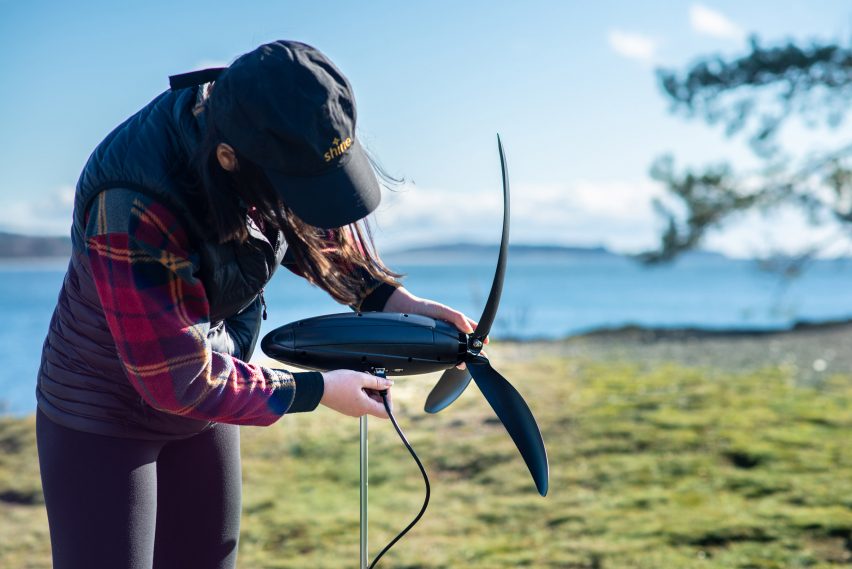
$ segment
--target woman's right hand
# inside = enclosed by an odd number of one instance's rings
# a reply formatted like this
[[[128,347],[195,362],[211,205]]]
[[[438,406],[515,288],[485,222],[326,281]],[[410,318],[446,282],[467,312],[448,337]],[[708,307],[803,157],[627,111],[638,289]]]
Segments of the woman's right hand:
[[[348,416],[359,417],[367,414],[382,418],[389,418],[382,402],[381,396],[374,392],[378,391],[389,390],[393,384],[392,380],[361,372],[340,369],[322,373],[324,381],[324,392],[320,403],[338,412]],[[388,398],[390,406],[390,393]]]

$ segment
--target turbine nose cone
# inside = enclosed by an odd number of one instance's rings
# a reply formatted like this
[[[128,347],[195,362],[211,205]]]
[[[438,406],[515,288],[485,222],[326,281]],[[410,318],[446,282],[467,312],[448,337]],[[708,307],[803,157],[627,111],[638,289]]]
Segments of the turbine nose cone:
[[[291,325],[285,325],[274,330],[265,336],[261,343],[261,349],[267,355],[273,358],[286,356],[292,353],[295,348],[295,336],[294,331]]]

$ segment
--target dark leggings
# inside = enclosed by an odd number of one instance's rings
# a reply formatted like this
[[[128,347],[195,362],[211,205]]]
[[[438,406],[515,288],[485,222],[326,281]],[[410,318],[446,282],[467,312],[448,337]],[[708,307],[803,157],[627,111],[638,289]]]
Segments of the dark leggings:
[[[37,440],[42,482],[50,530],[54,569],[188,569],[222,569],[235,567],[236,562],[241,502],[241,472],[238,426],[220,424],[191,438],[175,441],[151,441],[94,435],[62,427],[37,412]]]

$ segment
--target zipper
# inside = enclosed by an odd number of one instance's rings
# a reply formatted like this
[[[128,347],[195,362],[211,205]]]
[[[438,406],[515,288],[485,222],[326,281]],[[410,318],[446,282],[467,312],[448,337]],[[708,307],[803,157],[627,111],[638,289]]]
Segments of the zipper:
[[[259,294],[262,306],[262,319],[265,320],[267,319],[267,307],[263,293],[264,293],[264,289],[262,288]]]

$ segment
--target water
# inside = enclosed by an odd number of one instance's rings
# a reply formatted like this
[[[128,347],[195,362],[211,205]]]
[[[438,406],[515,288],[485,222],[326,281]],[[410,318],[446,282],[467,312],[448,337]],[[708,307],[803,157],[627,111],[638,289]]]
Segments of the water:
[[[605,255],[579,255],[556,258],[510,258],[500,310],[492,332],[493,337],[554,338],[597,328],[631,324],[660,327],[745,328],[783,328],[798,320],[819,321],[852,317],[852,297],[847,287],[852,275],[852,260],[818,262],[787,288],[781,286],[778,277],[758,271],[753,263],[699,255],[662,268],[645,268],[623,258]],[[65,263],[0,262],[0,361],[0,397],[7,412],[26,413],[35,409],[34,387],[42,343],[65,271]],[[472,262],[420,261],[416,264],[390,263],[395,269],[407,274],[405,282],[413,293],[451,305],[477,320],[487,297],[494,271],[494,259],[485,258]],[[264,333],[279,325],[302,318],[347,310],[301,279],[282,269],[265,291],[270,314],[262,329]]]

